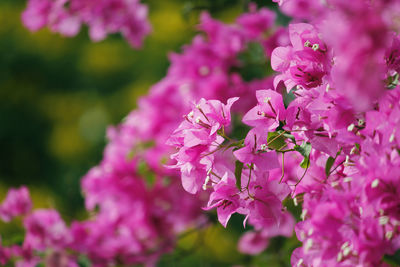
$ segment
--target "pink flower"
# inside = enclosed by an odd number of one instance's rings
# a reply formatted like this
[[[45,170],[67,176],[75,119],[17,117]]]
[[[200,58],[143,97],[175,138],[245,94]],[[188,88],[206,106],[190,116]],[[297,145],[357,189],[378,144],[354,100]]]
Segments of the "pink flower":
[[[78,0],[57,0],[53,1],[47,0],[29,0],[26,10],[22,13],[22,21],[27,28],[32,31],[36,31],[47,26],[54,32],[58,32],[63,35],[68,36],[75,36],[79,31],[82,24],[88,25],[90,38],[94,41],[98,41],[102,40],[109,34],[119,32],[126,38],[132,47],[136,48],[140,47],[143,41],[144,37],[150,33],[151,27],[147,19],[147,7],[139,2],[139,0],[103,0],[99,1],[87,0],[82,1]]]
[[[281,95],[275,91],[268,89],[270,90],[258,90],[256,93],[258,104],[244,115],[243,120],[244,123],[250,126],[257,127],[264,127],[268,130],[273,130],[279,126],[280,121],[285,120],[286,116],[286,110],[283,103],[282,95]]]
[[[229,98],[226,105],[216,100],[208,100],[202,99],[195,105],[190,113],[185,116],[185,121],[183,121],[179,127],[170,138],[168,143],[175,146],[179,149],[177,153],[170,157],[178,162],[172,168],[179,168],[182,173],[182,184],[187,191],[193,194],[198,192],[213,164],[214,159],[213,152],[225,140],[217,131],[223,130],[230,125],[231,116],[230,111],[232,105],[239,98]]]
[[[26,187],[22,187],[18,189],[10,189],[7,194],[6,198],[0,206],[0,217],[3,221],[7,222],[11,221],[14,217],[27,214],[32,210],[32,205],[28,189]]]
[[[262,8],[258,12],[255,5],[250,5],[251,12],[243,14],[237,18],[237,23],[246,29],[246,33],[249,38],[257,38],[261,35],[265,33],[273,27],[275,23],[276,15],[275,13],[268,9]]]
[[[272,52],[271,61],[271,65],[274,70],[283,73],[280,75],[276,76],[274,83],[276,88],[280,80],[284,81],[288,91],[297,85],[301,86],[306,89],[316,87],[322,84],[324,76],[328,74],[330,68],[328,60],[328,51],[326,46],[319,37],[316,28],[310,24],[301,23],[297,24],[289,24],[289,35],[292,46],[282,47],[278,47]]]
[[[262,236],[261,233],[257,232],[249,231],[244,234],[240,239],[238,245],[238,250],[243,253],[252,255],[256,255],[260,253],[265,250],[268,246],[269,243],[267,239]]]
[[[232,214],[238,212],[240,209],[241,203],[240,197],[238,193],[238,190],[235,184],[235,179],[232,174],[226,172],[220,181],[213,188],[214,192],[211,193],[207,206],[207,209],[217,208],[218,220],[225,228]]]
[[[266,249],[269,243],[269,239],[273,237],[280,236],[291,237],[293,234],[293,232],[295,221],[293,217],[290,213],[284,213],[282,216],[279,224],[275,224],[269,227],[263,228],[258,231],[250,231],[245,233],[240,239],[238,245],[238,250],[242,253],[251,255],[255,255],[260,253]]]
[[[11,257],[12,256],[10,252],[11,252],[9,248],[5,247],[3,247],[1,243],[1,238],[0,240],[0,265],[1,263],[4,267],[6,265]]]
[[[255,164],[258,168],[262,168],[262,170],[267,171],[275,168],[279,168],[279,163],[277,157],[276,151],[268,151],[267,140],[268,133],[260,127],[253,129],[249,131],[244,142],[244,147],[234,151],[234,156],[240,161],[246,164]]]
[[[248,216],[249,222],[257,228],[264,227],[274,227],[281,224],[282,218],[286,215],[282,210],[282,202],[288,195],[290,193],[290,189],[287,184],[281,183],[280,185],[278,180],[260,181],[262,177],[258,177],[259,179],[253,187],[252,189],[252,193],[254,196],[254,201],[249,205],[250,213]]]
[[[396,35],[394,35],[393,38],[392,46],[386,51],[385,55],[385,59],[388,69],[392,71],[397,71],[395,72],[400,73],[400,36]]]
[[[53,210],[43,210],[37,210],[35,211],[24,219],[24,224],[27,233],[25,238],[24,245],[25,246],[31,247],[37,250],[42,251],[47,247],[51,247],[55,249],[59,248],[63,248],[71,242],[72,240],[68,229],[64,222],[59,215],[57,211]]]

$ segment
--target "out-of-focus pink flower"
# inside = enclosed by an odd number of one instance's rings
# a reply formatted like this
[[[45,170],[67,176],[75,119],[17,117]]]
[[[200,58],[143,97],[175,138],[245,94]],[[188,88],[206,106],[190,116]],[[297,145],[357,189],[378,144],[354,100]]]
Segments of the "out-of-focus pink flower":
[[[240,239],[238,245],[238,250],[243,253],[252,255],[256,255],[260,253],[265,250],[268,246],[269,243],[267,239],[262,236],[261,233],[255,232],[249,231],[251,232],[246,232]]]
[[[28,189],[26,187],[22,187],[18,189],[10,189],[7,194],[6,198],[0,206],[0,217],[3,221],[8,222],[17,216],[24,215],[28,214],[32,209],[32,205]]]
[[[55,249],[59,248],[63,248],[69,244],[72,240],[72,237],[70,235],[69,230],[60,216],[57,211],[53,210],[46,210],[37,210],[35,211],[24,219],[24,225],[27,231],[24,243],[24,245],[35,249],[41,251],[48,247],[51,247]]]
[[[22,21],[27,28],[32,31],[36,31],[46,26],[48,26],[53,32],[57,32],[66,36],[75,36],[79,31],[82,24],[86,24],[89,28],[89,32],[90,38],[94,41],[102,41],[107,35],[119,32],[126,38],[132,47],[139,48],[142,44],[144,37],[150,33],[151,27],[147,19],[147,6],[140,3],[140,0],[103,0],[99,1],[89,0],[82,1],[78,0],[29,0],[26,9],[22,15]]]

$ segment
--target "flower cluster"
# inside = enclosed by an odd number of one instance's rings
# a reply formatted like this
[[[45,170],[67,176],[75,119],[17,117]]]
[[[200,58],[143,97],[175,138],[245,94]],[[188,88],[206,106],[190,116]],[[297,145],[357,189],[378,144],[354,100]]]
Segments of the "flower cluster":
[[[237,213],[245,215],[248,222],[254,227],[255,231],[247,234],[243,238],[241,245],[243,251],[247,252],[245,244],[257,236],[260,244],[255,246],[257,250],[265,249],[269,238],[278,235],[292,236],[294,221],[293,217],[283,209],[282,202],[289,194],[290,190],[287,184],[282,184],[274,177],[269,177],[269,170],[279,167],[277,156],[275,152],[266,152],[261,143],[262,136],[256,136],[256,131],[251,130],[243,144],[233,140],[226,135],[231,122],[231,115],[230,108],[237,98],[230,98],[226,105],[217,100],[206,101],[202,99],[195,105],[193,109],[170,138],[169,143],[177,148],[178,152],[171,157],[177,162],[171,167],[181,169],[182,185],[188,193],[197,193],[201,188],[205,191],[210,192],[209,199],[206,209],[216,208],[219,221],[226,227],[232,214]],[[269,91],[258,91],[256,95],[261,96],[268,95]],[[237,159],[236,168],[232,168],[234,160],[232,152]],[[234,147],[242,147],[234,152]]]
[[[135,263],[154,263],[160,255],[172,249],[178,235],[190,227],[195,227],[204,221],[200,208],[204,203],[201,197],[187,195],[181,188],[178,172],[165,166],[170,165],[169,156],[172,150],[167,141],[185,114],[189,114],[172,142],[184,144],[189,149],[176,156],[185,172],[191,176],[204,171],[204,162],[195,163],[206,143],[211,143],[214,136],[218,143],[218,128],[230,124],[230,107],[234,100],[228,100],[229,104],[226,106],[217,101],[200,100],[203,96],[226,101],[236,94],[244,95],[265,84],[271,84],[271,79],[267,79],[244,81],[239,72],[244,62],[238,59],[239,55],[246,50],[252,41],[260,43],[267,53],[272,41],[277,42],[273,26],[274,14],[265,9],[240,16],[236,25],[227,25],[212,19],[207,13],[203,14],[199,28],[206,34],[196,36],[191,45],[184,47],[182,54],[171,54],[171,64],[167,76],[151,88],[148,94],[139,100],[137,109],[131,112],[120,126],[108,129],[108,137],[110,141],[105,150],[103,159],[100,165],[92,169],[82,180],[82,186],[88,210],[100,210],[91,220],[77,224],[73,231],[85,233],[78,250],[89,256],[93,262],[113,262],[117,259],[126,264]],[[193,192],[202,187],[205,181],[192,182],[188,179],[182,179],[186,190]],[[199,103],[199,108],[190,113],[191,101]],[[273,33],[271,43],[265,34],[266,30]],[[196,143],[203,138],[208,139],[203,143]],[[203,132],[202,127],[207,125],[207,131]],[[250,99],[246,105],[254,103]],[[277,34],[283,34],[277,30]]]
[[[223,136],[218,135],[219,131],[225,132],[225,127],[229,127],[231,121],[230,108],[237,98],[229,98],[226,106],[217,100],[209,100],[201,99],[195,107],[189,114],[185,116],[186,120],[182,123],[171,137],[167,143],[179,148],[179,152],[171,156],[177,162],[174,168],[179,168],[182,174],[182,184],[185,190],[192,194],[197,193],[202,186],[207,186],[207,182],[203,182],[205,176],[212,170],[214,161],[213,150],[218,149],[224,140]]]
[[[349,3],[341,1],[330,1],[326,7],[321,1],[312,2],[300,12],[298,18],[309,19],[312,24],[301,23],[289,24],[290,45],[278,47],[272,51],[271,67],[280,73],[274,78],[274,90],[256,91],[257,104],[244,115],[243,123],[252,127],[244,140],[232,140],[228,137],[216,143],[217,149],[209,147],[216,159],[220,149],[227,147],[224,153],[231,152],[237,160],[234,164],[230,156],[224,155],[225,161],[203,175],[200,181],[209,181],[212,189],[208,207],[216,207],[220,222],[225,226],[232,213],[244,214],[249,222],[255,226],[255,232],[250,232],[244,236],[239,245],[242,251],[253,254],[261,251],[267,246],[268,236],[263,232],[280,229],[283,216],[282,200],[291,195],[296,205],[302,204],[302,221],[296,225],[296,233],[303,246],[295,250],[292,257],[292,266],[385,266],[384,256],[393,254],[400,249],[400,223],[398,219],[400,198],[396,195],[399,191],[399,124],[400,96],[398,86],[398,36],[393,33],[396,5],[393,1],[379,2],[357,1]],[[281,1],[282,7],[291,5],[291,9],[283,9],[284,12],[301,7],[304,1]],[[362,26],[359,19],[366,14],[372,21]],[[314,19],[311,10],[325,9]],[[267,223],[265,218],[275,218]],[[265,215],[261,221],[259,215]]]
[[[272,85],[272,79],[263,76],[246,77],[240,72],[246,69],[247,59],[242,56],[255,46],[262,60],[268,59],[274,47],[288,44],[284,29],[274,26],[275,14],[267,9],[258,10],[251,6],[251,12],[240,16],[235,24],[227,25],[213,19],[205,12],[202,16],[199,28],[203,33],[195,37],[192,44],[183,48],[183,54],[171,54],[171,65],[165,78],[151,88],[148,95],[139,100],[138,108],[129,114],[119,126],[109,128],[107,135],[109,142],[105,149],[103,159],[99,165],[91,169],[82,181],[82,190],[90,217],[83,221],[73,221],[68,227],[55,210],[40,210],[25,212],[24,224],[26,236],[22,246],[14,248],[3,261],[12,260],[21,266],[35,266],[39,261],[51,266],[75,266],[85,256],[95,266],[143,264],[153,265],[162,254],[172,250],[179,234],[204,222],[200,207],[205,205],[212,207],[223,200],[215,195],[208,205],[201,198],[183,192],[177,171],[164,166],[170,165],[169,156],[172,148],[166,143],[174,129],[178,126],[183,115],[189,114],[172,142],[179,142],[188,147],[187,151],[175,157],[181,161],[179,165],[189,173],[185,189],[193,192],[212,183],[206,180],[190,184],[192,175],[196,172],[201,172],[204,165],[195,163],[197,148],[205,148],[207,143],[195,144],[208,134],[208,144],[216,147],[223,139],[221,129],[229,131],[230,119],[230,107],[236,99],[230,99],[233,95],[246,96],[257,88]],[[73,15],[78,21],[89,24],[91,34],[98,36],[102,33],[117,31],[112,19],[121,18],[118,9],[125,1],[113,1],[115,9],[104,9],[96,2],[95,14],[102,16],[101,11],[107,11],[107,19],[91,17],[91,5],[82,9],[87,2],[64,5],[51,1],[51,5],[33,5],[30,1],[28,10],[24,13],[24,20],[34,19],[27,11],[41,15],[40,27],[48,24],[56,31],[74,26],[67,20],[60,20]],[[263,224],[276,219],[288,223],[289,229],[283,234],[291,235],[293,220],[287,213],[281,218],[274,218],[282,212],[280,202],[288,190],[279,186],[265,185],[260,182],[248,185],[249,192],[262,199],[266,198],[262,192],[267,192],[276,205],[270,213],[259,213],[260,205],[242,195],[243,201],[248,202],[249,210],[259,214],[252,224],[259,222],[259,235]],[[235,109],[240,113],[255,103],[249,98]],[[213,169],[227,160],[216,157],[213,161]],[[200,108],[191,113],[190,101],[198,102]],[[200,100],[203,96],[229,102],[225,105],[216,100],[212,101]],[[85,11],[84,21],[78,18],[81,10]],[[274,233],[263,231],[263,239]],[[233,179],[231,170],[225,181]],[[60,9],[66,14],[58,18]],[[99,24],[90,24],[91,18]],[[243,178],[250,175],[243,171]]]
[[[387,1],[379,1],[357,0],[350,3],[340,0],[321,1],[317,0],[308,1],[300,0],[283,0],[279,2],[283,12],[299,20],[307,20],[318,29],[318,33],[324,41],[324,48],[328,47],[332,52],[330,59],[332,67],[329,84],[345,95],[357,111],[365,111],[370,108],[374,101],[385,93],[385,76],[388,76],[384,55],[393,39],[393,31],[396,32],[398,28],[397,20],[400,7],[399,3],[393,0]],[[394,64],[389,54],[386,59]],[[309,43],[302,42],[305,46]],[[397,47],[395,42],[393,48]]]
[[[400,93],[399,89],[400,51],[398,16],[400,9],[399,1],[339,0],[273,0],[279,3],[281,10],[296,20],[286,29],[273,26],[275,15],[266,9],[256,11],[254,5],[231,25],[222,24],[203,12],[199,28],[202,32],[179,54],[170,54],[171,65],[165,78],[151,88],[148,95],[140,99],[137,110],[130,113],[121,125],[109,129],[108,137],[110,141],[105,150],[103,160],[84,177],[82,184],[86,207],[93,214],[86,220],[66,225],[55,210],[32,210],[27,189],[11,190],[0,208],[0,218],[6,222],[22,214],[26,235],[22,246],[0,247],[0,262],[5,263],[14,257],[18,266],[34,266],[43,259],[48,266],[76,266],[78,254],[87,256],[95,267],[123,264],[154,264],[162,253],[170,251],[180,233],[205,221],[199,209],[216,209],[219,221],[225,228],[234,212],[245,216],[244,225],[249,224],[254,228],[243,235],[239,243],[240,251],[251,254],[261,253],[267,246],[270,238],[278,235],[291,236],[294,230],[303,245],[294,251],[291,260],[293,266],[387,266],[383,259],[400,249]],[[93,39],[102,39],[108,32],[124,31],[134,17],[123,4],[141,7],[139,2],[116,1],[93,5],[85,1],[81,3],[53,1],[31,0],[23,19],[34,29],[48,24],[56,31],[75,35],[81,23],[88,23]],[[262,60],[271,58],[271,67],[278,73],[273,77],[246,75],[247,64],[253,64],[246,53],[259,49]],[[231,119],[242,115],[242,123],[251,128],[244,139],[236,139],[239,127]],[[290,201],[302,207],[301,221],[296,224],[286,205]],[[128,13],[129,21],[121,17],[121,10]]]
[[[75,36],[80,30],[80,28],[83,24],[88,26],[90,38],[94,41],[102,41],[108,34],[117,33],[121,33],[127,40],[131,46],[136,48],[141,47],[144,37],[150,33],[151,27],[147,19],[147,6],[141,3],[140,0],[100,0],[102,1],[86,0],[82,1],[78,0],[29,0],[26,9],[22,15],[22,21],[27,28],[32,31],[36,31],[47,26],[54,32],[67,36]]]
[[[286,86],[289,90],[296,86],[300,86],[306,89],[316,87],[322,84],[324,76],[329,72],[330,66],[330,62],[326,45],[321,40],[315,27],[309,24],[301,23],[289,25],[289,30],[291,46],[274,48],[271,60],[271,64],[273,69],[278,72],[282,72],[282,75],[275,76],[275,87],[281,79],[284,81]]]
[[[32,205],[28,189],[26,187],[22,187],[19,189],[10,189],[7,194],[6,198],[0,206],[0,217],[2,221],[7,222],[11,221],[15,217],[29,213],[32,208]]]

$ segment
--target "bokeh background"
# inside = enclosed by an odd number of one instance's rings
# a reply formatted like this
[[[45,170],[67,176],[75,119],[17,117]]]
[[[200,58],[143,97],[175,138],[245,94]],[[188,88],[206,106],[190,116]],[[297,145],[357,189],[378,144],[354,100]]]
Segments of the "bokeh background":
[[[189,42],[196,33],[196,26],[200,12],[205,9],[215,17],[225,22],[230,22],[247,8],[249,1],[237,0],[143,0],[149,7],[153,31],[140,50],[133,50],[121,36],[113,35],[98,43],[90,42],[85,27],[75,38],[66,38],[45,29],[33,34],[22,26],[20,16],[27,3],[23,0],[0,0],[0,198],[4,197],[7,188],[26,184],[30,189],[35,208],[57,208],[66,220],[85,218],[79,180],[89,169],[100,161],[105,143],[105,132],[107,125],[119,123],[135,106],[138,97],[145,94],[150,87],[164,76],[168,67],[168,52],[179,52],[182,45]],[[278,238],[273,240],[268,252],[253,259],[236,252],[236,243],[242,228],[242,218],[234,217],[229,230],[225,231],[218,225],[189,233],[180,239],[177,252],[163,258],[159,266],[229,266],[236,263],[258,266],[288,266],[290,251],[296,242],[285,242]],[[0,233],[16,233],[19,227],[0,224]],[[274,8],[275,4],[267,0],[259,0],[258,5]]]

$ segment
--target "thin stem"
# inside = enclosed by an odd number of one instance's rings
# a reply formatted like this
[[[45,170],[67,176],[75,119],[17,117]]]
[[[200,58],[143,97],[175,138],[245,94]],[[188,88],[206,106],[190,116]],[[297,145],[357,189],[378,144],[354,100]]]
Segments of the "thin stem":
[[[276,150],[276,152],[279,152],[284,153],[288,152],[297,151],[294,149],[289,149],[285,150]]]
[[[279,183],[281,183],[284,177],[284,153],[282,153],[282,173]]]
[[[237,140],[234,140],[226,135],[225,132],[224,126],[222,126],[221,131],[218,131],[218,134],[224,138],[231,142],[235,142]]]
[[[250,182],[251,178],[252,170],[254,165],[255,164],[251,163],[249,171],[249,177],[246,188],[248,189],[249,187]]]
[[[306,169],[303,174],[302,176],[296,184],[294,184],[294,188],[292,198],[293,196],[297,186],[302,180],[305,176],[309,168],[310,164],[311,163],[308,163]]]
[[[222,180],[222,177],[221,177],[212,171],[209,173],[213,175],[216,177],[221,180]]]
[[[202,158],[212,154],[220,150],[226,146],[220,145],[219,147],[214,150],[210,151],[210,152],[203,155],[200,157]]]

